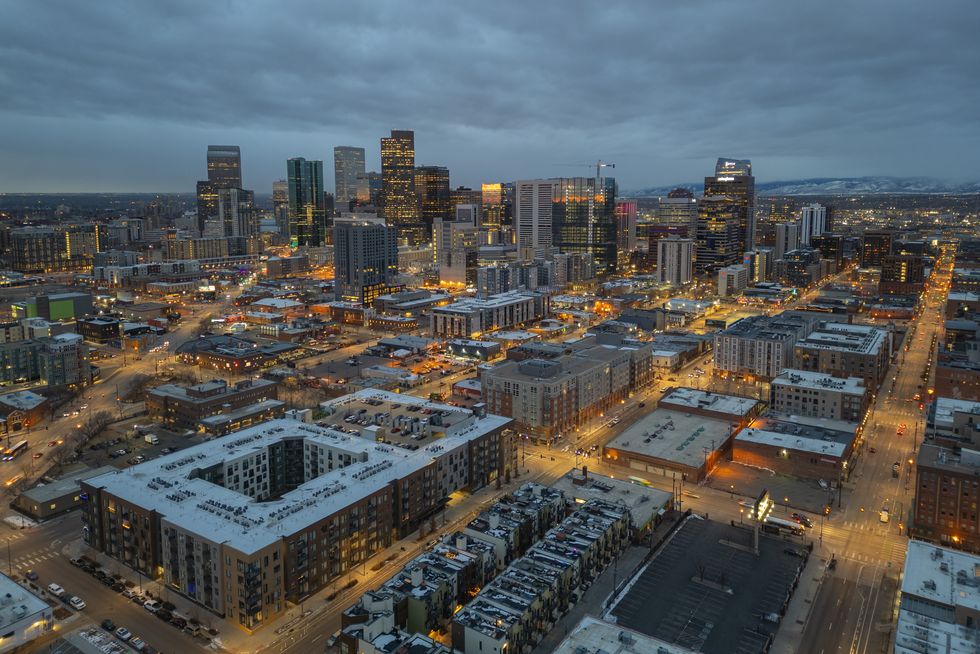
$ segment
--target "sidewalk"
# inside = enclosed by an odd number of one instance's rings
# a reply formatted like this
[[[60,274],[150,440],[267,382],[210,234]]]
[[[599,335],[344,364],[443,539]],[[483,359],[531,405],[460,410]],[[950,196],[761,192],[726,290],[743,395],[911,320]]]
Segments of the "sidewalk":
[[[794,592],[784,616],[774,637],[772,646],[769,650],[770,654],[792,654],[796,653],[814,603],[822,585],[826,569],[826,561],[820,557],[815,548],[809,558],[806,566],[801,574],[799,584]]]

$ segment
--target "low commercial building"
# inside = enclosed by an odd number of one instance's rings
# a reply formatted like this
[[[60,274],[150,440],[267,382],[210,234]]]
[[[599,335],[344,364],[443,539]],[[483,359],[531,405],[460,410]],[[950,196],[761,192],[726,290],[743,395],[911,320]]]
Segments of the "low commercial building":
[[[658,402],[658,407],[681,411],[718,419],[731,421],[743,426],[760,414],[764,407],[763,403],[752,398],[724,394],[687,387],[679,387],[672,390],[664,395]]]
[[[946,397],[937,397],[930,405],[926,420],[925,435],[926,439],[947,447],[954,447],[980,445],[980,401],[976,401]]]
[[[327,419],[345,425],[344,430],[279,419],[82,482],[86,495],[84,538],[88,546],[138,570],[246,631],[252,631],[283,615],[291,604],[296,604],[419,527],[444,507],[451,492],[478,490],[511,473],[516,464],[516,452],[509,430],[510,419],[403,395],[369,390],[324,403]],[[414,438],[403,435],[411,423]]]
[[[858,423],[777,413],[773,412],[753,421],[735,437],[732,454],[733,461],[791,476],[838,483],[846,473],[845,465],[850,459],[859,431]]]
[[[263,379],[241,381],[231,386],[224,380],[217,379],[187,387],[171,384],[166,384],[149,389],[146,393],[146,408],[150,418],[178,429],[203,430],[202,421],[212,416],[225,415],[244,409],[251,411],[269,401],[276,401],[280,417],[286,406],[278,400],[278,383]]]
[[[855,422],[861,422],[870,404],[870,394],[864,384],[863,378],[857,377],[840,378],[817,372],[792,369],[788,369],[770,382],[770,405],[773,410],[790,414]]]
[[[18,650],[47,633],[55,626],[54,609],[40,597],[29,591],[6,575],[0,574],[0,607],[0,652],[8,652]]]
[[[820,323],[809,335],[795,344],[793,367],[806,371],[814,371],[839,377],[862,377],[867,388],[875,391],[886,375],[891,355],[891,337],[888,331],[870,326],[826,321]]]
[[[43,521],[63,514],[74,509],[84,506],[86,500],[81,489],[81,482],[85,480],[116,470],[113,466],[103,466],[95,469],[88,469],[68,475],[49,483],[38,485],[20,494],[12,503],[12,507],[36,521]]]
[[[7,435],[18,432],[38,424],[44,417],[48,409],[47,398],[31,391],[24,390],[0,395],[0,434]]]
[[[496,341],[465,339],[452,339],[447,342],[446,349],[447,353],[454,356],[482,361],[486,361],[498,357],[502,350],[501,344]]]
[[[430,327],[432,335],[436,337],[475,338],[488,331],[518,327],[546,317],[550,314],[550,298],[548,294],[526,291],[513,291],[483,298],[465,298],[448,305],[433,308],[430,317]]]
[[[636,654],[640,653],[659,654],[695,654],[695,651],[618,625],[600,620],[591,616],[586,616],[574,627],[551,654]]]
[[[289,342],[259,343],[242,337],[223,334],[203,337],[188,341],[177,348],[176,355],[186,363],[227,373],[246,374],[252,371],[258,371],[281,364],[298,356],[303,351],[298,344]]]
[[[80,319],[76,321],[76,327],[77,333],[84,337],[89,342],[104,344],[110,341],[119,339],[122,320],[116,317],[108,316],[95,316]]]
[[[920,654],[924,652],[942,652],[946,654],[972,654],[978,650],[977,624],[980,619],[980,586],[977,582],[977,572],[980,568],[980,557],[912,539],[908,544],[902,579],[898,618],[895,629],[894,654]]]

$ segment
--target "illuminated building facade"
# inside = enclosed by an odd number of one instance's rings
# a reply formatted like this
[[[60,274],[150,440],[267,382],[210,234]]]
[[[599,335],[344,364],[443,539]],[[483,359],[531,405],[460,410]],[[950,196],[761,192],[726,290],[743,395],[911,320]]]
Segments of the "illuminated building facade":
[[[719,158],[716,165],[715,176],[705,178],[704,187],[704,196],[724,196],[730,200],[733,210],[733,219],[737,225],[737,250],[741,253],[752,249],[754,238],[753,234],[754,226],[755,193],[751,162],[747,160],[739,160],[727,158]]]
[[[335,299],[339,301],[359,302],[368,307],[379,297],[398,290],[393,281],[398,272],[398,250],[395,229],[385,224],[384,219],[357,216],[337,219],[334,224]]]
[[[431,241],[433,224],[437,219],[449,221],[454,213],[450,201],[450,174],[448,168],[440,166],[420,166],[415,169],[415,189],[417,194],[421,219],[425,227],[422,241],[416,241],[416,243]]]
[[[596,178],[577,177],[557,179],[552,212],[552,242],[562,252],[591,254],[595,260],[598,274],[603,275],[614,273],[617,268],[617,250],[615,204],[616,186],[614,177]]]
[[[306,246],[315,247],[323,245],[327,227],[323,185],[323,162],[316,160],[309,160],[300,157],[287,160],[288,216],[290,244],[294,247]]]
[[[660,225],[680,228],[684,230],[680,235],[687,238],[695,238],[697,233],[697,225],[698,219],[697,202],[692,192],[683,188],[678,188],[669,192],[667,197],[660,200],[657,212],[657,219],[656,224]]]
[[[346,146],[338,146],[334,148],[335,188],[335,202],[341,212],[348,211],[351,200],[358,200],[367,195],[366,189],[360,189],[366,184],[365,173],[365,148]]]
[[[740,262],[744,251],[741,247],[739,219],[740,209],[735,201],[726,196],[704,196],[698,206],[697,249],[696,268],[699,273],[713,273],[720,269]]]
[[[498,229],[503,226],[505,209],[503,185],[500,183],[484,183],[482,186],[482,214],[480,227],[488,229]]]
[[[615,201],[617,255],[618,259],[618,266],[619,270],[625,270],[629,267],[631,255],[637,250],[637,201],[624,199]]]
[[[382,201],[384,215],[390,225],[397,229],[398,238],[412,244],[419,244],[427,241],[424,224],[420,218],[420,209],[415,188],[415,159],[414,132],[409,130],[392,130],[390,137],[381,138],[382,186]]]

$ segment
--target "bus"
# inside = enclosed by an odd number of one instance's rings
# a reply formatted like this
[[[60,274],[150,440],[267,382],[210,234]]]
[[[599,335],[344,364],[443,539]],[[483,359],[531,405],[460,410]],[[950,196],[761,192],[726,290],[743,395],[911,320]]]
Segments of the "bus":
[[[629,476],[629,480],[630,482],[650,487],[652,486],[651,482],[643,478],[635,476]]]
[[[11,461],[27,451],[29,445],[28,441],[24,440],[4,450],[3,455],[3,461]]]
[[[787,534],[795,536],[802,536],[805,532],[805,527],[797,522],[773,517],[768,517],[762,526],[763,530],[768,532],[775,533]]]

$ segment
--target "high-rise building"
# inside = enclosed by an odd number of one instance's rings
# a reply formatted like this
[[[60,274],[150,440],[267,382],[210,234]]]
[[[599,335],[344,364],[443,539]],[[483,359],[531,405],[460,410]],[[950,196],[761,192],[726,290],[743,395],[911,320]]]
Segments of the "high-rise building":
[[[364,197],[359,195],[358,200],[360,204],[368,204],[378,208],[383,207],[383,183],[381,173],[373,171],[362,174],[359,180],[359,193],[364,192]]]
[[[535,257],[541,258],[546,256],[552,247],[552,220],[557,180],[528,180],[515,182],[515,206],[514,211],[517,243],[519,250],[532,249]]]
[[[258,220],[254,208],[254,192],[238,188],[224,188],[218,190],[218,220],[222,228],[223,236],[228,237],[252,236],[258,233]]]
[[[797,222],[787,222],[777,224],[775,228],[774,260],[782,259],[785,253],[797,249],[800,245],[800,224]]]
[[[830,260],[834,262],[835,270],[840,268],[843,262],[843,236],[836,234],[824,233],[824,234],[811,237],[811,246],[821,251],[822,258]]]
[[[742,290],[746,288],[748,283],[748,267],[742,264],[727,266],[718,270],[717,285],[717,295],[724,296],[736,295]]]
[[[887,230],[869,230],[864,232],[863,237],[863,244],[861,258],[861,267],[881,267],[884,260],[888,255],[892,254],[894,239],[894,232]]]
[[[882,262],[882,270],[879,285],[879,293],[884,294],[917,294],[922,292],[925,280],[925,258],[920,255],[886,255]]]
[[[616,183],[613,177],[598,178],[576,177],[556,180],[552,218],[552,243],[564,253],[590,253],[596,261],[598,275],[615,273],[617,265],[616,226],[615,207]]]
[[[734,218],[738,227],[737,235],[738,245],[737,250],[741,253],[752,249],[753,243],[755,195],[754,180],[750,161],[725,158],[719,158],[716,164],[715,176],[705,178],[704,187],[704,196],[725,196],[732,201],[734,209]]]
[[[675,286],[681,286],[690,283],[693,279],[694,243],[693,239],[668,236],[657,241],[657,267],[656,274],[658,283],[668,283]]]
[[[288,234],[289,225],[288,218],[288,209],[289,205],[288,196],[288,182],[284,179],[273,181],[272,190],[273,212],[277,228],[280,234]]]
[[[637,202],[633,200],[622,199],[616,201],[615,207],[618,266],[619,270],[628,270],[631,256],[637,249]]]
[[[826,207],[819,204],[815,203],[804,207],[800,210],[800,244],[806,246],[810,246],[812,237],[821,235],[827,230],[826,219],[827,216]]]
[[[432,227],[436,219],[447,221],[453,217],[454,213],[450,200],[450,174],[448,168],[440,166],[420,166],[415,169],[415,189],[418,197],[421,219],[425,226],[424,242],[431,240]]]
[[[753,284],[757,283],[771,281],[774,267],[774,249],[767,247],[755,247],[757,249],[744,253],[743,263],[748,269],[748,281]]]
[[[77,271],[82,271],[92,268],[95,253],[105,250],[108,242],[105,232],[105,225],[93,223],[49,226],[26,226],[13,229],[9,231],[10,251],[10,266],[15,271],[29,273],[43,273]]]
[[[740,210],[736,202],[726,196],[705,196],[698,204],[697,250],[696,269],[701,273],[713,273],[721,268],[738,263],[741,259],[744,249],[740,249],[738,215]]]
[[[411,244],[419,244],[427,242],[425,226],[420,217],[420,210],[415,188],[415,159],[414,132],[409,130],[392,130],[390,137],[381,138],[381,145],[383,213],[389,225],[396,228],[399,240],[404,240]]]
[[[316,247],[323,245],[327,228],[326,211],[324,204],[323,177],[323,162],[316,160],[309,160],[299,157],[287,160],[288,208],[288,216],[290,244],[295,247],[305,246]]]
[[[474,205],[458,205],[456,212],[456,220],[445,220],[440,217],[435,219],[433,226],[433,256],[435,264],[438,269],[440,283],[460,285],[473,285],[476,280],[477,258],[479,245],[476,209]]]
[[[202,180],[197,182],[196,187],[197,227],[198,233],[203,233],[205,223],[209,220],[213,219],[217,214],[218,208],[218,197],[217,190],[212,182],[208,180]]]
[[[686,229],[686,238],[696,239],[698,218],[697,203],[692,192],[683,188],[678,188],[669,192],[667,198],[661,198],[657,211],[657,224]]]
[[[207,161],[208,179],[213,185],[215,189],[226,188],[242,188],[241,155],[240,146],[220,145],[209,145],[207,152]]]
[[[348,146],[336,146],[334,150],[335,184],[335,201],[341,212],[349,211],[351,201],[365,197],[368,192],[361,190],[361,186],[365,185],[365,152],[364,148]]]
[[[333,229],[335,278],[335,299],[342,301],[358,302],[369,307],[377,297],[398,290],[393,281],[398,273],[398,248],[395,228],[386,225],[383,218],[356,216],[337,218]]]
[[[486,229],[498,229],[504,225],[505,213],[505,199],[503,187],[502,183],[484,183],[482,186],[482,216],[479,227]]]

